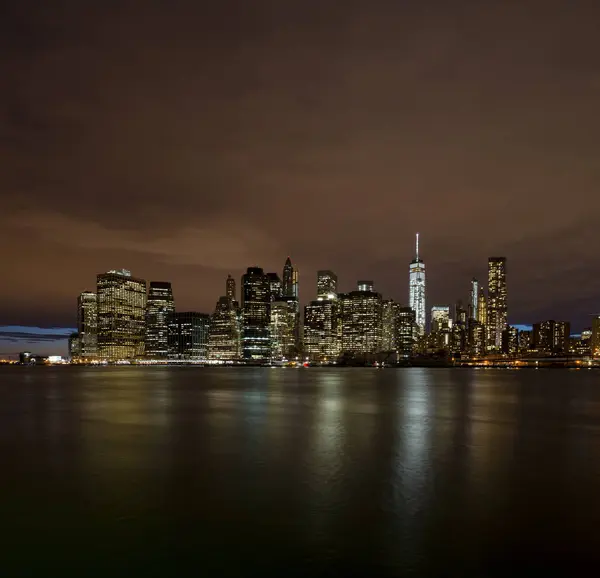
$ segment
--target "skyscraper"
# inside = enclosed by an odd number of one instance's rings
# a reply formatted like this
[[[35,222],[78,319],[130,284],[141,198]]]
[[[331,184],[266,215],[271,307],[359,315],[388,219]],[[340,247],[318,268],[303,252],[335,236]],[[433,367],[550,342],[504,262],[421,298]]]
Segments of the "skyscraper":
[[[450,315],[450,306],[432,306],[431,311],[431,331],[435,333],[441,332],[445,328],[451,328]]]
[[[168,336],[169,358],[173,360],[186,361],[205,361],[208,357],[208,347],[210,320],[209,315],[203,313],[193,312],[177,312],[169,315],[169,331]]]
[[[420,335],[424,334],[426,327],[426,299],[425,264],[419,257],[419,235],[417,232],[416,237],[416,253],[415,258],[411,263],[409,269],[409,305],[415,312],[416,321]]]
[[[338,358],[341,351],[341,326],[339,312],[340,302],[335,299],[319,299],[306,305],[304,309],[304,352],[311,360],[324,361],[330,361]]]
[[[131,359],[142,356],[144,352],[145,322],[146,306],[146,281],[132,277],[130,272],[126,270],[112,270],[97,276],[98,330],[98,357],[104,360],[113,361]]]
[[[234,361],[239,359],[241,355],[241,333],[239,309],[239,305],[235,299],[235,282],[229,275],[226,284],[226,295],[219,298],[214,311],[211,317],[210,323],[208,349],[208,359],[215,361]]]
[[[400,304],[390,299],[382,300],[382,337],[381,350],[385,352],[397,351],[398,333],[398,312],[400,308]]]
[[[483,287],[479,287],[478,308],[478,315],[477,320],[484,328],[487,324],[487,301]]]
[[[337,286],[338,280],[337,276],[333,271],[327,270],[319,270],[317,273],[317,298],[325,299],[332,298],[329,296],[333,296],[337,295]]]
[[[226,297],[233,301],[237,300],[236,299],[236,283],[234,278],[230,275],[228,275],[226,282]]]
[[[98,315],[97,296],[95,292],[84,291],[78,296],[77,315],[77,326],[79,338],[79,345],[77,355],[84,359],[93,359],[97,357],[98,351],[97,329],[98,321]]]
[[[270,322],[271,358],[276,360],[289,359],[297,354],[296,347],[296,321],[297,313],[295,300],[290,299],[286,300],[271,301]]]
[[[508,327],[507,308],[506,260],[506,257],[490,257],[488,263],[488,293],[487,316],[487,326],[488,348],[491,351],[500,351],[502,346],[502,332]]]
[[[146,310],[146,323],[145,352],[146,358],[157,359],[168,359],[169,347],[168,341],[170,316],[174,313],[174,303],[171,285],[169,282],[150,281]]]
[[[382,298],[379,293],[369,290],[358,290],[347,293],[340,294],[342,334],[342,352],[358,356],[378,353],[381,349],[382,313]]]
[[[298,286],[298,270],[292,265],[290,257],[288,256],[283,269],[283,296],[298,299],[299,295]]]
[[[397,348],[398,352],[402,357],[407,358],[413,354],[419,334],[418,327],[415,320],[415,311],[410,307],[403,307],[398,309],[398,326],[397,330],[398,334]]]
[[[263,269],[258,267],[250,267],[242,278],[242,304],[242,350],[243,358],[249,361],[264,362],[270,360],[270,285],[268,276],[264,273]]]
[[[266,274],[269,280],[270,300],[273,301],[277,301],[283,297],[283,292],[282,283],[277,273],[273,272]]]
[[[471,287],[469,303],[469,319],[475,321],[479,320],[479,283],[477,279],[473,278],[471,282]]]

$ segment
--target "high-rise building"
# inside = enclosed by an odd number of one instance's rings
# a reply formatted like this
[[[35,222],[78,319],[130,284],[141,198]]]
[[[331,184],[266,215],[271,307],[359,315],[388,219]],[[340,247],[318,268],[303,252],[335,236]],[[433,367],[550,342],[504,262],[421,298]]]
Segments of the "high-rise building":
[[[98,358],[109,361],[126,360],[141,357],[144,353],[146,302],[146,281],[132,277],[130,272],[126,270],[112,270],[97,276],[98,332]]]
[[[469,304],[469,320],[479,320],[479,281],[474,277],[471,281],[471,286]]]
[[[244,359],[248,361],[265,362],[269,360],[271,354],[270,331],[270,282],[268,276],[264,273],[262,268],[256,267],[250,267],[242,278],[242,354]]]
[[[541,353],[552,354],[566,354],[569,350],[570,322],[564,322],[551,320],[547,320],[533,325],[533,341],[532,345],[535,350]]]
[[[452,331],[451,348],[454,355],[458,355],[467,352],[468,332],[468,312],[463,306],[462,301],[459,301],[455,307],[455,316]]]
[[[382,312],[382,298],[379,293],[369,290],[358,290],[339,295],[342,332],[342,352],[353,355],[360,356],[377,353],[381,350]]]
[[[226,297],[232,301],[236,301],[236,283],[234,278],[230,275],[228,275],[226,282]]]
[[[339,312],[341,303],[336,299],[325,299],[321,298],[306,305],[304,309],[304,352],[311,360],[324,361],[329,361],[337,359],[341,352],[341,324]]]
[[[95,292],[84,291],[78,296],[77,313],[77,326],[79,339],[77,355],[84,359],[96,359],[98,352],[98,337],[97,333],[98,325],[98,313],[97,296]]]
[[[477,321],[485,328],[487,325],[487,301],[485,293],[483,287],[479,287],[478,304],[478,314]]]
[[[400,307],[397,312],[397,350],[400,355],[405,358],[410,357],[414,352],[417,341],[419,337],[419,329],[416,323],[415,316],[415,311],[410,307]]]
[[[171,283],[167,282],[151,281],[149,285],[149,289],[146,307],[146,321],[145,354],[147,358],[154,359],[167,359],[169,355],[169,346],[168,342],[170,317],[174,312],[174,303]]]
[[[282,288],[284,297],[292,297],[296,299],[299,299],[298,278],[298,271],[292,264],[290,257],[288,257],[283,268],[283,279]]]
[[[297,312],[295,299],[290,299],[286,300],[280,300],[271,302],[270,311],[271,358],[275,360],[289,359],[296,356],[298,352],[296,346]]]
[[[417,232],[416,239],[416,253],[415,258],[411,263],[409,269],[409,305],[415,312],[416,322],[418,326],[420,335],[424,335],[426,328],[426,293],[425,270],[425,264],[419,257],[419,235]]]
[[[525,353],[529,352],[532,348],[532,342],[533,338],[531,330],[521,330],[518,337],[519,343],[519,353]]]
[[[272,301],[276,301],[280,300],[283,296],[283,289],[281,280],[276,272],[266,273],[269,280],[270,300]]]
[[[468,328],[468,336],[469,354],[476,357],[484,355],[486,348],[486,338],[484,325],[477,321],[472,320]]]
[[[215,361],[222,361],[227,362],[239,360],[241,356],[241,330],[239,305],[235,298],[235,282],[229,275],[226,284],[226,295],[219,298],[214,311],[211,317],[210,324],[208,350],[208,359]]]
[[[177,312],[169,315],[169,330],[168,337],[169,357],[171,360],[188,361],[202,361],[208,359],[208,346],[210,326],[210,318],[207,314],[195,312]]]
[[[76,332],[69,335],[68,341],[68,354],[71,360],[78,360],[82,358],[81,351],[81,339],[79,334]],[[23,361],[20,362],[23,363]]]
[[[487,323],[488,349],[491,351],[500,351],[502,344],[502,332],[508,327],[507,308],[506,260],[506,257],[490,257],[488,263],[488,286]]]
[[[596,315],[592,321],[592,332],[590,341],[591,343],[591,352],[592,356],[596,357],[600,357],[600,315]]]
[[[381,350],[384,352],[389,352],[396,351],[398,346],[398,313],[401,307],[400,304],[390,299],[382,300],[382,337]]]
[[[444,327],[451,327],[450,316],[450,306],[432,306],[431,311],[431,331],[436,333],[441,332]]]
[[[517,327],[512,326],[508,326],[503,332],[502,339],[502,352],[507,355],[514,355],[518,354],[519,350],[519,332]]]
[[[337,276],[333,271],[327,270],[319,270],[317,273],[317,298],[326,299],[331,299],[337,295],[337,286],[338,280]]]

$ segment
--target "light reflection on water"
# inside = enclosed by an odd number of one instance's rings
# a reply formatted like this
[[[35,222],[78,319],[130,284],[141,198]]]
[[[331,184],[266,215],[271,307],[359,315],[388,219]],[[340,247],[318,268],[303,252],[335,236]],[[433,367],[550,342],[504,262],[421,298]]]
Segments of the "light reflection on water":
[[[294,564],[308,573],[324,568],[345,576],[350,568],[374,576],[379,572],[431,575],[451,567],[462,575],[489,575],[489,568],[509,568],[512,552],[531,558],[532,567],[547,568],[549,551],[590,559],[600,545],[596,528],[600,527],[600,507],[595,497],[600,479],[600,389],[594,372],[526,372],[410,369],[396,370],[354,369],[293,370],[166,368],[10,368],[0,374],[1,517],[14,525],[7,552],[36,547],[51,557],[75,548],[79,557],[115,563],[123,556],[164,572],[173,559],[209,564],[215,573],[229,573],[240,567],[265,574]],[[102,533],[102,541],[85,541],[84,533]],[[552,558],[553,569],[562,562]]]

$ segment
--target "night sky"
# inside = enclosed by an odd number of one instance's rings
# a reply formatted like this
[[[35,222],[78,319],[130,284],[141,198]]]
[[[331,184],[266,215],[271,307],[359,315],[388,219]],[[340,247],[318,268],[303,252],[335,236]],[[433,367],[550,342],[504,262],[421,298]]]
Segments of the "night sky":
[[[485,280],[489,255],[507,256],[509,322],[529,323],[548,318],[572,320],[574,331],[590,324],[589,315],[600,311],[598,220],[600,208],[600,58],[598,39],[600,2],[573,1],[227,0],[217,2],[56,0],[52,2],[0,1],[0,242],[3,272],[0,287],[0,326],[74,327],[76,294],[94,287],[97,272],[123,267],[146,279],[172,281],[178,309],[211,312],[229,272],[238,279],[249,264],[280,272],[288,254],[299,270],[302,302],[314,298],[316,269],[329,267],[339,274],[342,290],[353,288],[357,278],[373,278],[377,290],[406,304],[408,297],[408,263],[413,256],[415,231],[421,232],[421,253],[428,270],[427,307],[467,299],[471,276]]]

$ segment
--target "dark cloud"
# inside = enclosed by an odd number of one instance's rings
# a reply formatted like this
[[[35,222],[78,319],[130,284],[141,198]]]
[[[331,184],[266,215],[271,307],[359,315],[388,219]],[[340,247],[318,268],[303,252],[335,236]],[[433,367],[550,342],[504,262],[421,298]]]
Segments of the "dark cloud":
[[[600,84],[596,26],[600,9],[594,1],[453,2],[228,0],[223,2],[150,1],[88,2],[61,0],[48,5],[18,0],[0,3],[0,196],[0,236],[6,282],[0,284],[0,323],[73,324],[76,293],[93,286],[96,272],[123,266],[148,279],[172,279],[177,302],[183,309],[211,310],[229,271],[238,277],[249,264],[280,270],[288,253],[299,266],[303,300],[313,297],[316,268],[336,269],[346,289],[360,277],[371,277],[385,294],[405,302],[414,232],[420,231],[428,273],[428,304],[466,299],[470,277],[485,278],[488,255],[508,256],[510,319],[528,323],[545,317],[570,318],[580,327],[600,308],[595,216],[600,209],[600,118],[597,114]]]

